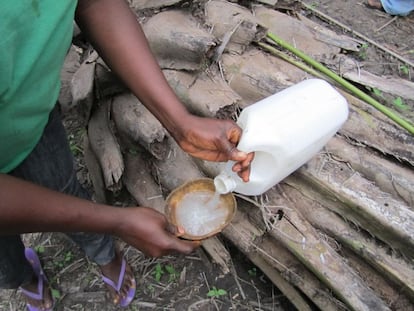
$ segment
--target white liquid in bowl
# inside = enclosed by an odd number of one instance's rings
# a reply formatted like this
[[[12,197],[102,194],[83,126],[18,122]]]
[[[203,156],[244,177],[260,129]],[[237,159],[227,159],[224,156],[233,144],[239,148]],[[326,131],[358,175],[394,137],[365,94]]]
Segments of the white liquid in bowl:
[[[213,195],[212,192],[204,191],[200,191],[196,192],[193,192],[186,194],[176,208],[175,213],[177,224],[185,229],[186,234],[194,236],[204,236],[221,228],[226,222],[229,215],[229,211],[220,200],[220,195],[217,193]]]

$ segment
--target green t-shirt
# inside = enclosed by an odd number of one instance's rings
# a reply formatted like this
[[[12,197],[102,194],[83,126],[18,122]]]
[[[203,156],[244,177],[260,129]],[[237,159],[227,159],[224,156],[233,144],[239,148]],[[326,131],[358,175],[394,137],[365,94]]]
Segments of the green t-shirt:
[[[74,13],[77,4],[77,0],[1,0],[0,5],[0,172],[7,173],[16,167],[25,159],[38,143],[48,119],[49,113],[55,104],[59,94],[60,82],[60,73],[67,51],[70,46],[72,36]]]

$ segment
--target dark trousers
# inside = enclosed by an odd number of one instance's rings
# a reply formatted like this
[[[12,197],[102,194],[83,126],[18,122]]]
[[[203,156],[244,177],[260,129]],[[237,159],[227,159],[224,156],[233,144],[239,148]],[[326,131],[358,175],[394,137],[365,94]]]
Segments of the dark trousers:
[[[50,114],[48,123],[38,144],[28,157],[15,169],[9,174],[14,176],[60,192],[87,199],[91,198],[89,193],[83,188],[77,179],[73,158],[59,112],[58,105],[55,108]],[[0,236],[0,288],[16,288],[22,284],[29,281],[32,276],[32,271],[30,266],[24,256],[24,246],[19,235],[12,235],[8,236]],[[107,264],[114,258],[115,254],[114,243],[112,237],[106,235],[86,233],[70,233],[68,235],[86,254],[90,259],[100,265]],[[30,197],[27,203],[30,204]]]

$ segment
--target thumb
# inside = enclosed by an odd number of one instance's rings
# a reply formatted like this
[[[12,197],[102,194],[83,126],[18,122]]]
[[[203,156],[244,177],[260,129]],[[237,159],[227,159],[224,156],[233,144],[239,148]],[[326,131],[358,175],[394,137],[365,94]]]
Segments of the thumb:
[[[179,226],[174,225],[170,223],[168,223],[166,227],[166,231],[177,237],[180,237],[184,235],[185,233],[185,229]]]

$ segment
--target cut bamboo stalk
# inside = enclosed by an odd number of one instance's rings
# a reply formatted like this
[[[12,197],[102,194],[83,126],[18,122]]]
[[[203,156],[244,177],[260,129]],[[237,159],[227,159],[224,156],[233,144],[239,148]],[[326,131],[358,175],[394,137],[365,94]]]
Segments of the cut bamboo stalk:
[[[319,71],[338,83],[357,96],[366,102],[374,107],[406,130],[414,136],[414,126],[409,122],[405,120],[398,115],[393,111],[380,103],[376,100],[359,89],[326,67],[298,49],[297,49],[272,33],[268,33],[268,37],[272,40],[277,44],[285,48],[299,57]]]

